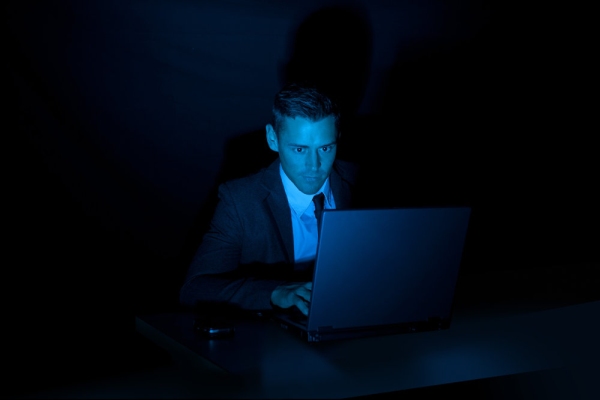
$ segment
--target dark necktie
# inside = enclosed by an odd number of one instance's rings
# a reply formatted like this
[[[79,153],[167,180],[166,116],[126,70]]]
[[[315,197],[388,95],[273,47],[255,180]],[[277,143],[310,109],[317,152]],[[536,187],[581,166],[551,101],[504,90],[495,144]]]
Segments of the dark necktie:
[[[323,193],[319,193],[313,197],[313,202],[315,206],[315,211],[314,211],[317,222],[318,232],[320,233],[321,222],[322,214],[324,207],[324,195]]]

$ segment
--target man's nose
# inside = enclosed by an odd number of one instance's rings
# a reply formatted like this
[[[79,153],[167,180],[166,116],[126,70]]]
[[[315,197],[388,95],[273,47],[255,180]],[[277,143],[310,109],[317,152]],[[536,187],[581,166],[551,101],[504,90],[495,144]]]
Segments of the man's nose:
[[[315,153],[310,152],[307,158],[307,166],[309,170],[313,170],[315,171],[319,169],[320,167],[320,157],[318,153],[319,152],[313,152]]]

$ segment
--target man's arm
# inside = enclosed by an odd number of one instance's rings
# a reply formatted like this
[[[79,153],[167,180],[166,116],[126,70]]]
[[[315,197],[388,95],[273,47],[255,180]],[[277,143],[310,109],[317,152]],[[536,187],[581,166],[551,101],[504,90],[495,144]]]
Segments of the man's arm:
[[[264,269],[263,273],[255,273],[260,270],[260,266],[256,266],[250,271],[245,271],[240,266],[242,248],[246,233],[243,221],[235,201],[226,185],[222,185],[219,189],[219,201],[208,232],[204,236],[201,244],[189,268],[185,282],[180,292],[180,302],[184,305],[193,306],[200,302],[218,302],[229,303],[244,309],[271,309],[271,296],[275,288],[286,283],[281,270],[276,272],[277,266],[272,266]],[[269,277],[269,270],[274,273]],[[280,265],[280,269],[285,268]]]

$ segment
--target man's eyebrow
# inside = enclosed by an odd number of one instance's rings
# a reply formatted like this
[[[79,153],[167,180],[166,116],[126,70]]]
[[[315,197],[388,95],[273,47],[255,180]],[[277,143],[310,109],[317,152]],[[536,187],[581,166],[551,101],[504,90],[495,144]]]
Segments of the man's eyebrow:
[[[300,144],[292,143],[288,143],[288,146],[293,147],[307,148],[310,146]],[[336,141],[326,144],[320,145],[317,147],[323,147],[335,145],[337,144],[337,141]]]

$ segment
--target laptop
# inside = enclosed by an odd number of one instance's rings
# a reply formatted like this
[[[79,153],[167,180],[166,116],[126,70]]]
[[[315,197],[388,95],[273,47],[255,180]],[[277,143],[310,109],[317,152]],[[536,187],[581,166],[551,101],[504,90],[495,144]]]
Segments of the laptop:
[[[470,207],[435,207],[431,208],[410,208],[323,210],[321,230],[313,273],[313,286],[309,313],[306,317],[298,311],[277,313],[275,317],[282,327],[296,333],[309,342],[316,342],[372,336],[446,329],[450,326],[453,302],[471,210]]]

